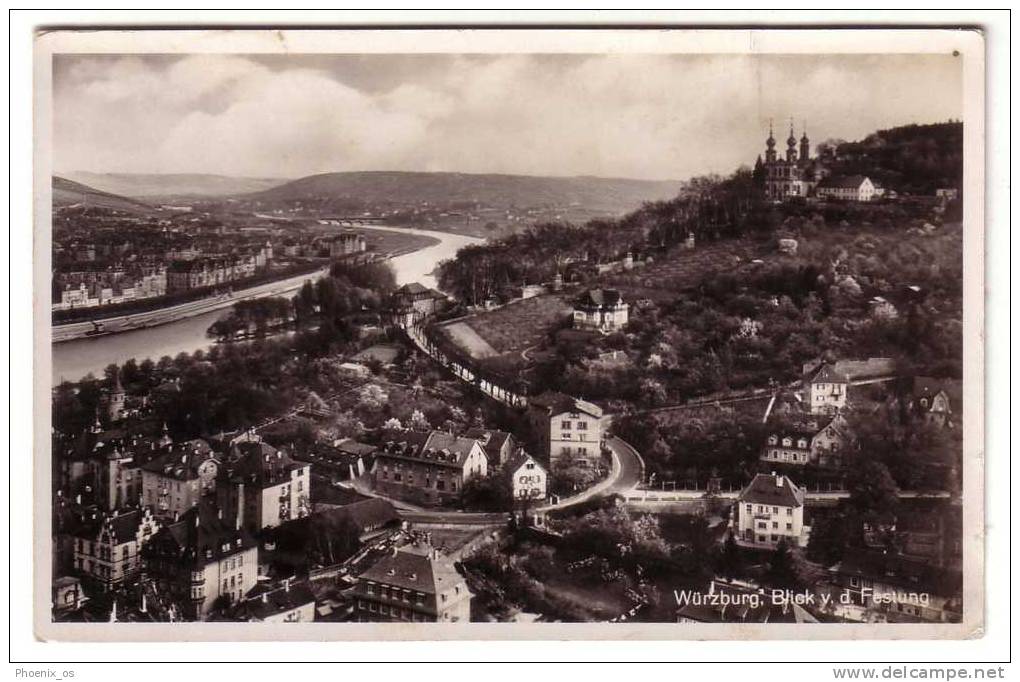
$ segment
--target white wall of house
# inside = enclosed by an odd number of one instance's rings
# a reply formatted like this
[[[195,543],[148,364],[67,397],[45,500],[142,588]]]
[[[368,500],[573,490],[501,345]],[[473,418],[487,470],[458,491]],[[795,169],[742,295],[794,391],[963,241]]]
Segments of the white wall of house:
[[[601,419],[583,412],[564,412],[550,417],[549,427],[550,431],[550,463],[555,464],[570,461],[575,461],[590,466],[599,461],[601,454],[602,428]]]
[[[790,546],[798,546],[803,528],[803,506],[790,507],[778,505],[766,505],[739,500],[737,536],[742,543],[763,547],[775,547],[783,537]]]

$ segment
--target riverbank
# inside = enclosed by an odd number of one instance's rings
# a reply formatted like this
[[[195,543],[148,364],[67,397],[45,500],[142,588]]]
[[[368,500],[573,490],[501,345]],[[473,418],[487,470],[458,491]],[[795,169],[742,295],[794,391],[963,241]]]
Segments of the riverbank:
[[[245,287],[233,292],[193,299],[174,304],[113,314],[97,309],[95,317],[67,323],[54,323],[52,327],[52,343],[62,343],[74,340],[89,339],[162,325],[230,307],[238,301],[291,294],[309,280],[314,281],[328,273],[329,263],[324,263],[317,267],[313,266],[295,274]],[[384,228],[357,226],[356,229],[365,234],[369,244],[369,253],[373,252],[384,260],[392,260],[441,244],[438,238],[409,232],[404,228]]]
[[[330,272],[328,266],[306,273],[217,296],[156,309],[151,311],[106,318],[96,322],[86,321],[52,327],[52,343],[56,344],[81,339],[89,339],[167,324],[229,307],[238,301],[283,295],[296,291],[307,281],[314,281]]]
[[[133,357],[138,363],[147,358],[157,360],[163,356],[175,356],[183,351],[189,353],[211,347],[213,342],[206,334],[206,329],[222,314],[219,308],[172,320],[156,326],[130,327],[120,333],[80,338],[61,343],[52,343],[50,357],[36,356],[42,377],[49,368],[51,385],[58,385],[62,380],[77,381],[89,373],[100,374],[106,366],[112,363],[122,364]],[[439,262],[453,257],[459,249],[469,245],[481,243],[480,239],[454,234],[380,225],[364,226],[357,225],[344,227],[391,233],[394,238],[423,237],[420,243],[429,245],[401,254],[393,253],[389,261],[399,285],[418,282],[428,287],[435,287],[437,283],[432,273]],[[230,301],[220,308],[232,305],[236,301]]]

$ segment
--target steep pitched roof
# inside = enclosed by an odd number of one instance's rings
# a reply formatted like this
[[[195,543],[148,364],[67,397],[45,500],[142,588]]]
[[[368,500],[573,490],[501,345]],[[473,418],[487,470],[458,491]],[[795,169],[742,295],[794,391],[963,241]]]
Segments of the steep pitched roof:
[[[868,180],[867,176],[859,175],[849,175],[847,176],[830,176],[824,179],[819,183],[819,187],[826,188],[851,189],[857,189],[862,185],[865,180]]]
[[[184,565],[199,566],[228,557],[256,546],[254,538],[243,528],[237,529],[235,525],[224,521],[212,504],[203,502],[181,516],[179,521],[160,529],[147,546],[147,550],[152,554],[171,559]]]
[[[592,307],[596,308],[609,307],[613,307],[621,303],[622,298],[619,291],[614,289],[589,289],[576,299],[575,304],[582,307]]]
[[[373,581],[429,594],[440,594],[455,585],[465,585],[465,580],[456,570],[450,560],[442,556],[434,556],[432,548],[426,545],[411,545],[397,549],[392,553],[385,556],[361,575],[360,581]]]
[[[215,459],[215,455],[206,441],[199,439],[174,444],[162,455],[140,466],[143,470],[179,480],[193,480],[199,478],[198,469],[202,464],[211,459]]]
[[[428,433],[414,432],[394,432],[385,443],[382,450],[376,457],[393,457],[416,461],[425,461],[431,464],[461,468],[475,445],[481,446],[480,442],[473,438],[460,437],[441,431],[432,431]]]
[[[285,452],[263,442],[248,442],[234,443],[221,471],[223,477],[229,480],[256,483],[263,487],[271,487],[290,480],[290,471],[308,466],[296,461]]]
[[[465,432],[465,437],[476,439],[481,443],[487,454],[490,460],[497,459],[501,450],[511,438],[511,434],[501,431],[476,428]]]
[[[833,366],[826,363],[819,368],[810,379],[810,383],[849,383],[849,378],[844,374],[837,372]]]
[[[804,491],[793,483],[786,475],[779,476],[759,473],[740,493],[739,499],[740,503],[747,503],[793,507],[803,506],[804,501]]]
[[[559,392],[549,391],[529,400],[529,405],[547,409],[553,415],[565,412],[583,412],[597,418],[603,417],[603,410],[595,404],[569,396]]]
[[[422,296],[428,294],[430,290],[417,282],[413,282],[404,285],[398,289],[398,293],[413,296]]]
[[[511,455],[504,467],[506,471],[511,473],[515,472],[529,460],[544,471],[546,470],[539,461],[530,455],[522,448]]]
[[[272,588],[265,588],[259,585],[254,588],[247,599],[239,604],[235,613],[236,618],[246,620],[263,621],[270,617],[290,611],[309,604],[314,604],[316,598],[306,581],[301,583],[289,584]]]
[[[134,539],[140,526],[145,518],[145,511],[138,509],[134,509],[122,512],[104,513],[94,513],[90,516],[86,516],[77,520],[71,533],[76,537],[94,539],[98,537],[104,526],[108,527],[116,541],[120,543],[126,542]]]

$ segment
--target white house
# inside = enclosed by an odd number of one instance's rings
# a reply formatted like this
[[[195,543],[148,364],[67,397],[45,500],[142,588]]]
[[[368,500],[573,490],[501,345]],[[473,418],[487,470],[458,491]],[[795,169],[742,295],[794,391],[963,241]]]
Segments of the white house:
[[[775,548],[784,537],[791,547],[800,545],[803,528],[804,491],[793,483],[787,476],[771,474],[757,474],[750,484],[741,491],[734,512],[735,537],[742,544],[765,548]]]
[[[867,202],[872,200],[876,194],[876,187],[868,177],[859,175],[833,176],[823,179],[817,186],[815,192],[818,197],[825,197],[845,201]]]
[[[619,291],[611,289],[590,289],[575,300],[573,314],[573,327],[580,329],[591,329],[606,332],[619,330],[628,323],[629,306],[622,299]]]
[[[837,411],[845,408],[847,403],[847,393],[849,385],[849,380],[846,374],[837,372],[833,366],[828,364],[823,364],[805,383],[805,396],[808,402],[810,412],[814,414],[823,414]]]
[[[547,492],[547,472],[541,464],[522,449],[519,449],[506,463],[504,470],[509,480],[513,499],[517,501],[536,501],[545,499]]]
[[[601,446],[603,435],[602,421],[603,411],[597,405],[556,392],[548,392],[530,400],[529,409],[543,441],[543,445],[552,467],[562,464],[575,464],[586,467],[591,467],[598,463],[601,457]]]

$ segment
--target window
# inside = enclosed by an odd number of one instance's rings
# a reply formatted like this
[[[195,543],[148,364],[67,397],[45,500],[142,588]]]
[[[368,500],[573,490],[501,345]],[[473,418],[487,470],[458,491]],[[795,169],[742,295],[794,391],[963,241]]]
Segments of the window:
[[[774,529],[778,529],[778,522],[774,521],[772,523],[772,528]]]
[[[786,508],[786,515],[788,516],[792,516],[793,514],[793,509],[791,508]]]
[[[561,430],[570,430],[571,428],[571,422],[569,421],[562,421],[561,424]]]
[[[750,514],[751,512],[752,514],[752,505],[750,504],[746,504],[746,512]]]
[[[786,530],[791,531],[792,531],[792,523],[786,523]]]
[[[774,506],[772,508],[772,513],[777,514],[779,513],[778,507]]]
[[[850,580],[850,585],[853,587],[859,587],[860,583],[859,578],[851,575]]]
[[[582,430],[587,430],[587,423],[582,421],[577,423],[577,429]]]

